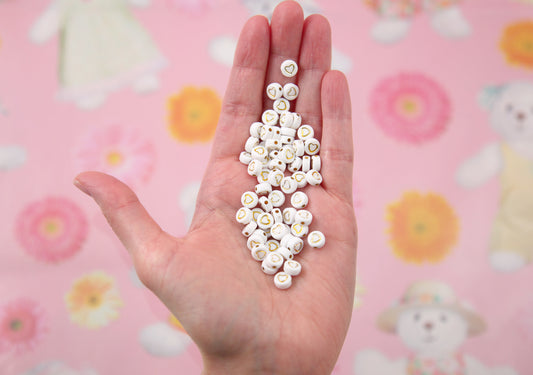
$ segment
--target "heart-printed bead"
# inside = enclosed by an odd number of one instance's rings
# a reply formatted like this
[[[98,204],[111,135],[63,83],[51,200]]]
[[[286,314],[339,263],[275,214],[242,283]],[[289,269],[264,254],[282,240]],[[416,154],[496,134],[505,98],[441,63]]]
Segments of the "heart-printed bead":
[[[292,83],[288,83],[283,86],[283,97],[287,99],[288,100],[294,100],[298,97],[299,93],[299,87],[296,85]]]
[[[304,142],[305,146],[305,150],[306,154],[311,155],[315,155],[319,152],[320,148],[320,143],[317,139],[313,138],[309,138]]]
[[[298,128],[297,133],[297,135],[300,140],[306,141],[306,140],[314,137],[314,132],[313,128],[309,125],[302,125]]]
[[[237,211],[236,216],[236,221],[242,224],[247,224],[251,222],[253,218],[253,216],[252,212],[249,208],[243,207],[242,207]]]
[[[243,193],[241,197],[241,205],[245,207],[251,209],[255,207],[259,201],[258,195],[251,191],[246,191],[248,192]]]
[[[267,86],[266,92],[269,99],[276,100],[282,97],[283,93],[283,89],[280,83],[272,83]]]
[[[281,114],[289,111],[290,107],[290,104],[288,100],[284,98],[280,98],[275,101],[273,105],[274,110],[279,114]]]
[[[300,274],[301,272],[301,268],[302,268],[300,263],[294,260],[288,260],[284,263],[283,270],[284,272],[292,276],[296,276]]]
[[[278,121],[279,117],[279,114],[275,111],[271,109],[264,111],[262,115],[262,122],[266,125],[276,125]]]
[[[289,288],[292,284],[292,276],[285,272],[279,272],[275,275],[274,280],[275,286],[280,289],[285,289]]]
[[[322,248],[325,244],[325,237],[323,233],[319,231],[313,231],[308,235],[307,239],[310,246],[314,248]]]
[[[288,60],[283,61],[280,68],[281,68],[281,73],[286,77],[293,77],[297,74],[298,70],[298,66],[296,62],[292,60],[288,59]]]

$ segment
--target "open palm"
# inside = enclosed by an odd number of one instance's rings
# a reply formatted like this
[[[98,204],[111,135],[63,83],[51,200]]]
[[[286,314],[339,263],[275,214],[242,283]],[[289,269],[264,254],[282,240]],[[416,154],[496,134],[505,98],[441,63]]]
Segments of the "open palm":
[[[331,372],[344,341],[351,316],[355,279],[356,226],[352,203],[352,178],[353,158],[350,105],[347,83],[341,72],[330,71],[331,47],[329,24],[323,16],[313,15],[304,20],[302,10],[296,2],[286,1],[276,8],[271,23],[262,16],[252,17],[243,28],[239,41],[209,164],[202,183],[192,224],[186,236],[177,238],[165,233],[151,218],[128,187],[112,177],[96,172],[84,172],[75,179],[77,186],[96,200],[113,229],[131,254],[139,277],[168,307],[178,318],[202,352],[206,374],[327,374]],[[298,257],[303,269],[289,290],[279,290],[274,286],[273,277],[262,273],[259,262],[252,260],[241,232],[242,226],[235,221],[235,212],[240,206],[240,196],[246,190],[253,190],[256,181],[246,173],[246,168],[238,159],[252,122],[258,121],[264,109],[271,108],[272,102],[265,97],[264,88],[270,82],[286,83],[291,80],[282,76],[279,67],[282,61],[289,58],[299,62],[298,82],[300,93],[294,110],[302,115],[304,122],[313,126],[316,138],[321,140],[323,185],[305,187],[310,202],[307,209],[315,215],[310,229],[318,229],[326,235],[326,245],[320,251],[307,247]]]

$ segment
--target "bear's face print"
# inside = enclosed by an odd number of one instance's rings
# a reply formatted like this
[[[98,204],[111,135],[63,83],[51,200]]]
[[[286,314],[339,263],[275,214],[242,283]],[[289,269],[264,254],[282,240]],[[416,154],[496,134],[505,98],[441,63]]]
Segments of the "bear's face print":
[[[399,318],[397,326],[397,333],[406,346],[419,356],[423,357],[438,358],[445,358],[454,354],[467,337],[468,327],[467,323],[463,317],[457,313],[448,309],[432,307],[422,307],[420,308],[413,308],[403,312]]]
[[[494,128],[508,141],[529,141],[533,142],[533,84],[523,83],[514,83],[506,86],[495,101],[491,111],[491,121]]]

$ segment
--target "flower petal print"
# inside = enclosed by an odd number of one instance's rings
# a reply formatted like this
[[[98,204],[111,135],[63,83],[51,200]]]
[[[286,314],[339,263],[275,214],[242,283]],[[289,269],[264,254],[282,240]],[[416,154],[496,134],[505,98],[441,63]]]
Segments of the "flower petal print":
[[[425,262],[437,263],[446,257],[458,240],[459,223],[454,211],[448,203],[442,196],[432,193],[424,195],[414,191],[405,193],[400,201],[389,205],[387,209],[386,218],[389,223],[388,231],[389,241],[395,255],[407,262],[418,264]]]
[[[167,104],[168,114],[168,128],[171,135],[179,141],[187,143],[204,142],[208,142],[213,138],[219,118],[221,107],[221,100],[215,91],[209,88],[198,88],[190,86],[183,88],[181,92],[168,98]]]
[[[103,172],[111,175],[130,185],[136,185],[142,182],[146,182],[150,178],[155,162],[155,149],[152,143],[143,138],[138,132],[130,129],[125,129],[117,125],[114,125],[103,129],[98,129],[89,135],[79,149],[77,153],[77,162],[79,170],[93,170]]]
[[[509,25],[504,29],[502,37],[500,41],[500,47],[504,54],[507,61],[510,65],[520,66],[529,69],[533,69],[533,21],[529,20],[527,21],[517,22]]]
[[[450,101],[446,93],[439,84],[419,73],[401,73],[381,81],[370,95],[370,112],[375,121],[386,134],[400,141],[418,144],[435,138],[444,132],[450,119]]]
[[[38,201],[30,203],[18,216],[16,223],[16,237],[26,252],[38,260],[51,263],[63,261],[75,255],[81,248],[82,244],[87,236],[88,228],[87,221],[84,214],[78,206],[70,200],[62,197],[49,197]]]
[[[12,351],[17,354],[21,354],[30,350],[34,349],[41,340],[47,329],[46,321],[44,311],[37,303],[31,300],[22,298],[10,302],[0,307],[0,352],[7,351]]]
[[[123,306],[123,302],[115,285],[115,280],[110,276],[101,271],[96,271],[75,280],[70,290],[65,296],[66,305],[72,321],[82,327],[93,329],[101,328],[109,324],[113,320],[117,319],[119,315],[119,309]]]

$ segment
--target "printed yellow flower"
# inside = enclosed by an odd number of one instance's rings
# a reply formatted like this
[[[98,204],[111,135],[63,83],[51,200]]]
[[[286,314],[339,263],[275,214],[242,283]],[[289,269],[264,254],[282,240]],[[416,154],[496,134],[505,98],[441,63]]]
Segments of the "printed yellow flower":
[[[459,229],[459,223],[454,211],[443,197],[436,194],[430,193],[423,195],[417,192],[406,192],[400,201],[389,205],[386,216],[389,223],[388,233],[390,237],[389,243],[398,257],[408,262],[419,264],[425,262],[437,263],[445,258],[457,242]]]
[[[516,65],[531,69],[533,69],[533,21],[524,21],[520,22],[514,23],[505,28],[500,43],[500,47],[504,53],[508,63],[512,65]]]
[[[168,321],[173,328],[184,333],[186,333],[186,332],[181,323],[173,314],[170,314],[169,318],[168,316]]]
[[[178,140],[186,143],[203,142],[207,142],[211,140],[215,132],[221,108],[221,100],[215,91],[209,88],[198,88],[189,86],[182,89],[180,93],[169,97],[167,104],[168,112],[168,128],[172,136]]]
[[[124,305],[115,286],[115,282],[113,278],[100,271],[97,271],[77,279],[73,284],[70,291],[65,296],[65,301],[72,321],[85,328],[94,329],[108,325],[111,321],[117,319],[119,314],[118,309]]]

